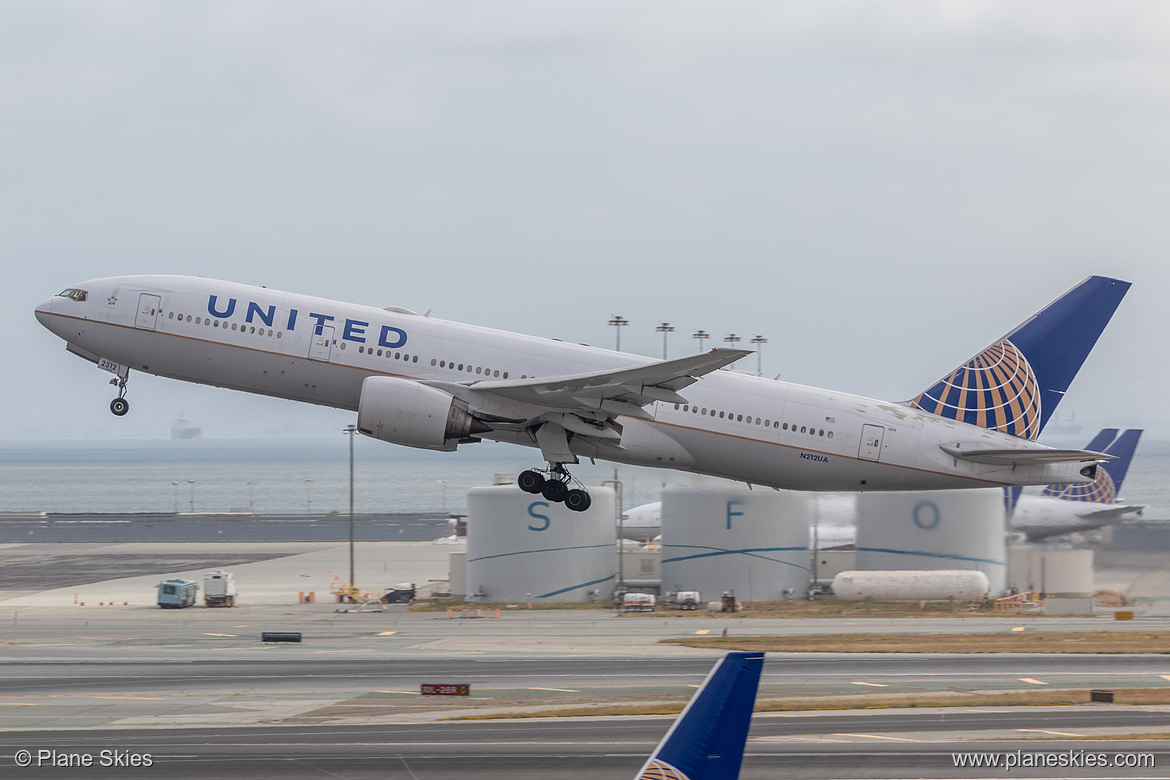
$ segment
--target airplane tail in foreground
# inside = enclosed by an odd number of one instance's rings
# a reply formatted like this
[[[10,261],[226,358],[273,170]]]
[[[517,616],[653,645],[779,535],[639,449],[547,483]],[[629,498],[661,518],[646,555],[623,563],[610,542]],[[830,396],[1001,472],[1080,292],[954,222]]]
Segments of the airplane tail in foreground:
[[[1092,275],[1001,339],[984,350],[908,403],[912,406],[931,413],[1034,441],[1052,414],[1130,286],[1129,282]]]
[[[764,659],[763,652],[732,652],[725,655],[714,667],[637,776],[637,780],[734,780],[738,777]]]
[[[1104,461],[1099,465],[1095,481],[1090,484],[1064,485],[1050,485],[1044,489],[1043,495],[1066,500],[1110,504],[1116,501],[1142,433],[1142,429],[1128,429],[1118,434],[1118,429],[1103,429],[1086,448],[1114,456],[1113,460]]]

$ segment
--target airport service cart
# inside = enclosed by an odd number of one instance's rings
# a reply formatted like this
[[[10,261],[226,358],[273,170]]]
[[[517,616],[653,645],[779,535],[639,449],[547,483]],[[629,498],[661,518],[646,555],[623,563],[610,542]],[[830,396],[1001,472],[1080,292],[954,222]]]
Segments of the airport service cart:
[[[198,585],[194,580],[180,579],[172,579],[158,583],[158,604],[160,608],[183,608],[191,606],[195,603],[198,593]]]
[[[205,575],[203,586],[205,607],[233,607],[236,594],[236,588],[234,574],[219,570]]]

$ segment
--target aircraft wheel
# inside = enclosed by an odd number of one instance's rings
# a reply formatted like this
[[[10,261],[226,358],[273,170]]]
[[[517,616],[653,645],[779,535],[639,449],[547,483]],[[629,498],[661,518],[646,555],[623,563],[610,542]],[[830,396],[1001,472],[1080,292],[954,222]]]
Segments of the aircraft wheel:
[[[110,404],[111,412],[118,417],[126,415],[129,409],[129,403],[123,398],[115,398]]]
[[[523,491],[529,493],[540,493],[546,482],[545,478],[540,474],[531,470],[526,470],[520,474],[517,480],[518,487]]]
[[[546,500],[559,503],[565,501],[568,491],[565,483],[555,480],[547,480],[543,486],[541,493]]]
[[[591,497],[585,490],[577,489],[572,489],[567,492],[564,501],[566,507],[572,511],[579,512],[585,512],[591,505]]]

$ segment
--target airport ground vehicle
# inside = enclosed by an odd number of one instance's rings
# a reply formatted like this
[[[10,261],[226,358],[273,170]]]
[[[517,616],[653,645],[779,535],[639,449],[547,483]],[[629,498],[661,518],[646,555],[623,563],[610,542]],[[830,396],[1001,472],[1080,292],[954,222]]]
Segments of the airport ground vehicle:
[[[219,570],[205,575],[203,586],[205,607],[233,607],[236,595],[235,574]]]
[[[654,595],[645,593],[631,593],[624,594],[622,605],[622,612],[653,612],[655,609],[656,599]]]
[[[192,580],[177,578],[160,582],[158,586],[158,607],[163,608],[184,608],[194,605],[198,595],[198,583]]]
[[[388,589],[381,599],[385,603],[404,603],[408,604],[413,603],[417,592],[416,586],[412,583],[399,583]]]
[[[680,610],[697,610],[701,602],[701,594],[697,591],[681,591],[676,594],[675,600]]]

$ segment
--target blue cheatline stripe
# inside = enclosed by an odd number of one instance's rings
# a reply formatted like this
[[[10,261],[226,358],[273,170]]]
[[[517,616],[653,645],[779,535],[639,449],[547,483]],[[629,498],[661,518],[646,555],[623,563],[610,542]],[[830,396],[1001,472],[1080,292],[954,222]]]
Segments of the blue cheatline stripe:
[[[596,545],[580,546],[532,550],[516,551],[507,553],[477,557],[477,558],[467,560],[468,563],[472,562],[518,555],[563,551],[593,549],[614,547],[613,543],[605,543]]]
[[[883,548],[856,547],[856,551],[874,552],[891,554],[966,561],[969,562],[986,563],[1001,566],[1006,566],[1005,562],[1001,561],[948,554],[934,553],[919,551],[896,550]]]
[[[616,579],[616,574],[604,578],[592,581],[571,586],[543,594],[537,596],[534,598],[546,598],[565,593],[570,591],[603,583]]]
[[[732,550],[706,546],[688,545],[664,545],[663,548],[679,548],[708,550],[708,552],[662,559],[662,563],[672,562],[727,555],[743,555],[789,566],[807,571],[808,567],[758,554],[768,552],[785,552],[792,551],[807,552],[808,547],[764,548],[748,548]]]

